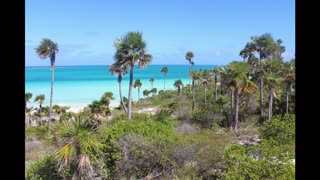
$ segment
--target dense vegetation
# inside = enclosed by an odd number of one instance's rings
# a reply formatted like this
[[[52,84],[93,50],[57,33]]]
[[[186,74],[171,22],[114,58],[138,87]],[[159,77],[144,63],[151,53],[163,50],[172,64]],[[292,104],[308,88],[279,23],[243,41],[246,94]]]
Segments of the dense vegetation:
[[[144,89],[139,79],[132,80],[133,68],[135,63],[142,67],[150,63],[152,56],[146,53],[146,44],[142,39],[142,34],[138,32],[131,32],[116,41],[115,63],[109,67],[109,71],[114,74],[119,85],[120,105],[114,109],[109,106],[114,97],[112,93],[108,92],[104,93],[100,100],[95,100],[81,112],[77,113],[67,112],[68,107],[52,106],[53,115],[51,129],[47,128],[50,121],[46,116],[50,116],[51,108],[41,106],[46,98],[42,95],[34,96],[39,105],[33,113],[33,108],[27,106],[33,95],[26,92],[26,160],[29,164],[26,168],[26,179],[151,179],[155,178],[164,179],[295,179],[295,60],[285,62],[280,55],[286,50],[281,44],[281,40],[274,41],[270,34],[253,37],[239,54],[246,61],[234,61],[223,67],[192,71],[194,54],[190,51],[186,53],[185,58],[190,64],[190,83],[185,86],[179,78],[173,83],[177,90],[165,90],[165,76],[169,72],[167,67],[160,68],[158,73],[163,73],[164,88],[158,92],[156,88]],[[131,91],[128,99],[122,95],[122,77],[127,74],[130,69],[130,86],[137,88],[138,94],[142,90],[144,98],[136,102],[131,101]],[[144,111],[148,108],[154,109],[150,113]],[[154,78],[150,77],[150,83],[153,84]]]

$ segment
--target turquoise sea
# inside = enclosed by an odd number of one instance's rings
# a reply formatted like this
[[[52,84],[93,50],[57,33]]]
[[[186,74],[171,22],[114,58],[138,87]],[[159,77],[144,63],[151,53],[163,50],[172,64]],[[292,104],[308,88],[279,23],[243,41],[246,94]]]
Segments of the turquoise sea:
[[[115,98],[112,102],[113,105],[119,104],[119,92],[117,78],[108,71],[109,67],[108,65],[100,65],[98,66],[59,66],[55,67],[55,76],[53,98],[53,104],[65,105],[70,106],[76,105],[85,106],[95,100],[99,100],[104,92],[112,92]],[[171,89],[176,89],[173,85],[175,80],[181,79],[185,85],[189,83],[188,73],[189,75],[189,65],[150,65],[142,69],[135,67],[134,72],[133,80],[140,79],[142,86],[140,90],[140,98],[143,98],[142,92],[146,89],[150,90],[151,88],[150,78],[154,78],[153,88],[154,86],[159,91],[164,89],[164,74],[160,72],[162,67],[167,66],[168,68],[168,73],[166,76],[166,90]],[[49,106],[50,100],[50,96],[51,74],[50,67],[25,67],[25,92],[30,92],[33,94],[32,101],[36,95],[44,94],[46,98],[44,104]],[[122,86],[122,95],[128,97],[129,75],[128,73],[127,75],[123,77]],[[205,69],[212,69],[216,65],[194,65],[192,70]],[[138,99],[138,94],[137,89],[133,88],[133,99],[134,101]],[[33,102],[31,102],[27,105],[38,106]]]

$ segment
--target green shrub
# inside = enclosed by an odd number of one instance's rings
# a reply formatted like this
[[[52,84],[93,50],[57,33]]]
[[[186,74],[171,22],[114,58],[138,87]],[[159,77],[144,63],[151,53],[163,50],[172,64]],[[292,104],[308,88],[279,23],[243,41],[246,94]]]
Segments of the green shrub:
[[[45,126],[40,126],[26,127],[25,130],[25,136],[26,138],[30,137],[34,137],[40,140],[43,139],[45,139],[47,137],[48,129],[48,125],[43,125]]]
[[[54,155],[55,154],[47,154],[42,158],[33,163],[28,170],[25,175],[26,180],[39,180],[54,179],[58,180],[71,179],[70,170],[67,168],[61,168],[59,171],[59,168],[57,164],[58,162]]]
[[[131,120],[119,120],[115,122],[110,127],[102,129],[100,131],[101,138],[104,145],[103,150],[106,160],[105,162],[107,167],[110,169],[108,171],[111,177],[116,177],[120,174],[123,174],[121,170],[117,164],[125,158],[121,152],[123,152],[119,143],[125,136],[130,137],[138,136],[144,137],[144,139],[152,138],[152,143],[147,140],[144,142],[154,144],[159,144],[163,143],[168,144],[172,143],[176,141],[177,137],[173,130],[172,125],[163,123],[158,121],[152,120],[152,115],[145,114],[141,114],[138,116],[133,116]],[[147,171],[137,169],[133,169],[129,174],[144,175]],[[136,155],[133,155],[133,157],[144,152],[143,146],[140,147],[143,149],[137,149]],[[133,141],[138,144],[141,142],[135,139]],[[139,168],[139,161],[137,166]],[[133,149],[129,149],[130,152]]]

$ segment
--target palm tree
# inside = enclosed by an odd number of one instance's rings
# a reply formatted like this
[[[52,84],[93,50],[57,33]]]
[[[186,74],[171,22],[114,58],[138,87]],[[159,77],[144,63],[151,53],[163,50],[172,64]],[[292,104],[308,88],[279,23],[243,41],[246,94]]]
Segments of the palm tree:
[[[289,96],[291,88],[295,81],[295,59],[292,59],[292,60],[286,63],[285,66],[286,68],[284,69],[285,73],[285,78],[284,76],[286,87],[286,113],[288,113],[289,107]]]
[[[166,75],[168,72],[168,68],[167,67],[163,67],[161,70],[162,73],[164,73],[164,92],[165,90],[165,83]]]
[[[152,59],[152,55],[146,53],[147,51],[146,49],[147,45],[145,41],[144,41],[142,37],[142,33],[138,32],[129,32],[126,34],[121,38],[117,39],[114,43],[116,50],[115,56],[116,62],[120,67],[129,67],[130,69],[129,93],[128,98],[128,119],[131,119],[131,112],[132,96],[133,74],[134,67],[135,63],[138,63],[138,68],[142,68],[149,64],[150,63]]]
[[[264,74],[265,78],[265,83],[268,88],[269,92],[268,103],[268,120],[270,120],[272,116],[272,111],[273,97],[276,97],[276,93],[275,92],[276,88],[278,88],[282,80],[283,79],[276,74],[271,72],[267,72],[265,73]]]
[[[50,40],[51,39],[44,38],[40,43],[38,47],[34,50],[36,50],[36,52],[41,59],[45,59],[49,57],[50,58],[51,70],[52,74],[51,75],[51,84],[50,103],[49,116],[48,127],[50,131],[51,125],[51,117],[52,107],[53,95],[54,77],[54,71],[56,55],[57,54],[59,50],[58,48],[58,44]]]
[[[44,102],[45,98],[45,95],[41,94],[42,95],[37,95],[34,100],[34,102],[38,102],[39,104],[39,111],[41,123],[42,126],[42,106]]]
[[[149,90],[144,90],[143,92],[143,96],[149,96],[150,92]]]
[[[272,37],[269,33],[265,33],[264,35],[251,37],[251,42],[248,42],[243,50],[240,51],[240,56],[244,58],[245,59],[250,59],[254,57],[254,53],[258,53],[259,55],[259,74],[260,84],[259,82],[260,88],[260,118],[264,118],[263,103],[263,85],[262,66],[262,61],[268,57],[272,56],[276,50],[276,45],[273,38]]]
[[[154,78],[150,78],[149,80],[151,83],[151,89],[153,89],[153,86]]]
[[[234,103],[233,118],[233,122],[229,125],[233,126],[234,130],[237,132],[238,119],[239,109],[239,95],[243,92],[244,92],[248,94],[252,94],[253,90],[256,88],[255,84],[251,81],[249,79],[247,74],[250,68],[250,67],[247,63],[243,62],[238,62],[234,61],[228,65],[226,71],[224,75],[224,80],[225,78],[229,87],[233,92]]]
[[[222,67],[215,67],[217,68],[213,68],[212,72],[214,75],[214,86],[215,84],[214,93],[214,102],[217,102],[217,97],[218,91],[217,93],[218,88],[218,84],[219,74],[220,73],[224,70],[223,69]]]
[[[27,118],[27,103],[30,102],[30,98],[31,99],[33,94],[29,92],[25,93],[25,114]]]
[[[110,102],[116,98],[113,97],[113,93],[111,92],[105,92],[102,96],[100,102],[101,100],[101,103],[105,104],[108,109],[109,109]]]
[[[189,51],[188,51],[185,56],[185,59],[188,60],[189,64],[189,75],[191,72],[192,66],[194,65],[194,61],[193,63],[192,58],[194,58],[194,56],[193,52]],[[190,77],[189,80],[189,86],[191,84],[190,81]],[[191,85],[190,87],[190,92],[191,90]]]
[[[94,118],[100,117],[98,116],[100,115],[104,112],[105,108],[104,110],[103,105],[101,101],[93,100],[95,101],[91,101],[93,102],[87,106],[91,109],[90,110],[92,115]]]
[[[60,140],[60,147],[55,153],[57,156],[59,164],[61,168],[66,166],[70,164],[71,162],[75,162],[74,174],[73,175],[72,180],[78,180],[86,174],[90,174],[89,171],[92,171],[92,162],[89,155],[95,153],[102,144],[98,141],[96,133],[97,128],[96,128],[90,124],[90,118],[86,116],[80,115],[76,115],[75,120],[67,121],[63,121],[57,124],[52,128],[58,140]],[[86,177],[89,179],[91,177]]]
[[[190,77],[192,80],[192,91],[193,89],[192,94],[193,98],[192,99],[192,111],[193,113],[195,102],[195,90],[194,86],[195,84],[195,80],[199,80],[201,76],[200,75],[198,71],[192,71],[189,76],[190,76]]]
[[[181,87],[183,86],[183,82],[179,79],[180,80],[176,80],[174,83],[174,85],[177,89],[178,87],[178,94],[181,95]]]
[[[137,86],[138,90],[138,102],[140,99],[140,89],[142,85],[141,81],[139,79],[135,80],[135,81],[133,85],[134,88],[136,88]]]
[[[117,80],[119,85],[119,92],[121,103],[124,109],[125,113],[127,113],[127,108],[124,102],[122,94],[122,76],[126,75],[127,73],[127,66],[123,66],[122,68],[117,64],[115,63],[110,66],[109,70],[112,74],[117,76]]]
[[[157,88],[152,88],[150,92],[152,93],[152,97],[153,96],[157,93]]]
[[[206,104],[206,96],[207,86],[211,80],[211,76],[212,76],[211,72],[206,69],[205,70],[201,71],[203,70],[199,71],[201,72],[201,76],[204,87],[204,104]]]

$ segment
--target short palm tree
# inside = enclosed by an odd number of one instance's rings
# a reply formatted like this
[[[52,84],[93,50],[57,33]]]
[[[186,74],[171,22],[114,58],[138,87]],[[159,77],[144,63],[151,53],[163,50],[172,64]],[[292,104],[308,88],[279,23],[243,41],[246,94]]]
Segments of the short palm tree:
[[[174,85],[177,89],[178,87],[178,94],[181,95],[181,87],[183,86],[183,82],[179,79],[180,80],[176,80],[174,83]]]
[[[162,68],[161,71],[164,75],[164,92],[165,90],[165,83],[166,75],[168,72],[168,68],[166,66]]]
[[[152,93],[152,97],[153,96],[157,93],[157,88],[152,88],[150,92]]]
[[[50,131],[51,125],[51,119],[52,107],[53,95],[54,77],[54,71],[56,56],[59,50],[58,48],[58,44],[50,40],[51,39],[44,38],[40,43],[38,47],[34,50],[36,50],[36,52],[41,59],[47,59],[48,57],[50,58],[51,70],[51,84],[50,103],[49,116],[48,127]]]
[[[138,68],[142,68],[149,64],[150,63],[152,59],[152,55],[151,54],[147,54],[147,43],[143,40],[142,35],[142,33],[138,32],[129,32],[126,34],[121,38],[117,39],[114,43],[115,47],[116,47],[116,51],[115,56],[117,66],[118,64],[121,68],[124,67],[128,67],[130,70],[129,90],[128,101],[128,119],[131,119],[131,112],[132,96],[133,74],[134,67],[135,63],[138,63]]]
[[[138,102],[140,99],[140,89],[142,85],[141,81],[139,79],[135,80],[135,81],[133,85],[133,87],[138,89]]]
[[[185,58],[189,63],[189,75],[191,72],[192,67],[194,64],[195,63],[191,60],[195,57],[194,56],[193,52],[189,51],[188,51],[185,56]],[[190,80],[191,81],[189,77],[189,84],[190,86],[191,84]],[[190,92],[191,90],[191,86],[190,87]]]
[[[153,89],[153,86],[154,78],[150,78],[149,80],[151,83],[151,89]]]
[[[44,102],[45,98],[45,95],[41,94],[42,95],[37,95],[34,100],[34,102],[38,102],[39,104],[39,111],[41,123],[42,126],[42,106]]]
[[[105,92],[102,96],[100,102],[101,100],[101,103],[105,104],[108,109],[111,108],[109,106],[111,101],[115,99],[113,96],[113,93],[111,92]]]
[[[70,163],[75,163],[74,173],[72,179],[72,180],[76,180],[80,179],[86,174],[90,174],[88,172],[93,170],[90,156],[98,151],[102,144],[98,141],[96,133],[96,128],[90,124],[90,117],[87,116],[77,115],[74,120],[68,121],[63,121],[55,125],[53,128],[54,133],[59,142],[60,146],[58,150],[55,152],[59,161],[60,168],[70,165]],[[89,179],[91,177],[85,177]]]
[[[144,90],[143,92],[143,96],[146,96],[144,97],[149,96],[150,92],[149,90]]]
[[[27,117],[27,103],[30,102],[30,98],[31,99],[33,94],[29,92],[25,93],[25,114]]]
[[[96,117],[102,114],[103,112],[103,105],[101,101],[98,101],[96,100],[94,101],[90,104],[87,106],[89,107],[91,112],[94,117],[96,116]]]
[[[127,73],[127,66],[123,66],[121,67],[117,64],[115,63],[110,66],[109,70],[112,74],[117,76],[117,80],[119,85],[119,92],[121,103],[123,107],[125,112],[127,113],[127,108],[124,102],[122,94],[122,76],[126,75]]]
[[[293,85],[295,81],[295,59],[292,59],[292,60],[286,63],[285,65],[284,74],[284,78],[286,86],[286,113],[290,112],[289,111],[289,95]]]
[[[233,89],[234,94],[233,98],[235,99],[234,102],[234,108],[233,112],[234,112],[233,116],[234,118],[232,123],[231,124],[236,132],[237,132],[238,119],[239,109],[239,95],[243,92],[247,93],[248,94],[252,94],[254,89],[256,88],[256,85],[251,81],[249,79],[247,74],[250,69],[250,67],[247,63],[243,62],[240,62],[234,61],[228,65],[226,71],[226,77],[228,85],[231,89]]]

